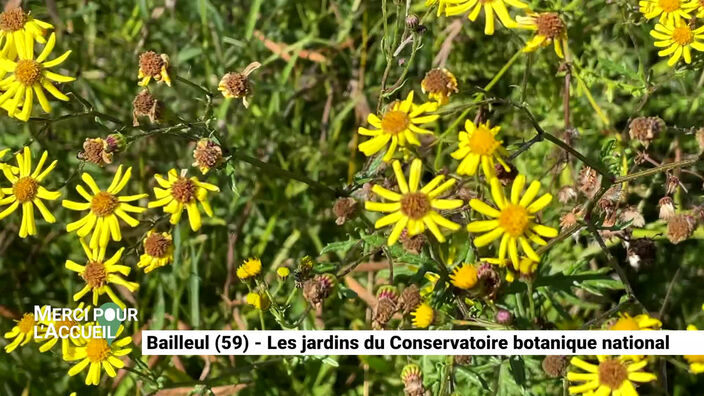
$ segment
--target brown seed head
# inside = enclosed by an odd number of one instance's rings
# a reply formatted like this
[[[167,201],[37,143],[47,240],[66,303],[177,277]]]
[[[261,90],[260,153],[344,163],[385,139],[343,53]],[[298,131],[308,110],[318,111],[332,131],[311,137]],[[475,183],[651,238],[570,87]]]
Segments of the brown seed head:
[[[105,151],[106,144],[104,140],[100,138],[87,138],[83,144],[83,151],[78,153],[78,158],[82,160],[90,162],[100,166],[103,166],[112,162],[112,154]]]
[[[433,69],[428,71],[422,81],[422,85],[426,92],[433,93],[439,93],[447,96],[448,95],[458,92],[457,82],[447,70],[439,69]]]
[[[512,165],[513,164],[508,163],[510,171],[507,171],[500,163],[496,163],[494,167],[496,176],[502,184],[505,186],[513,183],[514,179],[519,175],[517,168]]]
[[[401,199],[401,211],[411,219],[422,219],[431,209],[430,200],[426,194],[421,192],[416,192],[414,193],[408,193],[403,195]]]
[[[623,363],[616,359],[609,359],[600,363],[598,368],[599,380],[600,383],[607,386],[612,389],[619,389],[623,381],[627,379],[628,375],[627,367]]]
[[[577,193],[574,187],[570,186],[564,186],[559,190],[558,195],[558,200],[559,202],[564,204],[577,197]]]
[[[664,129],[665,125],[664,121],[658,117],[638,117],[633,119],[629,125],[629,134],[632,139],[639,140],[647,147],[651,141],[656,138],[657,134]]]
[[[407,315],[413,311],[421,302],[421,298],[419,289],[417,285],[411,284],[404,289],[401,294],[399,301],[399,308],[403,311],[404,315]]]
[[[660,199],[658,204],[659,208],[659,218],[663,220],[667,220],[675,214],[675,209],[673,199],[669,196],[665,196]]]
[[[147,90],[143,90],[138,94],[136,95],[133,101],[133,108],[135,113],[139,116],[145,116],[150,115],[157,103],[157,99]]]
[[[563,214],[560,218],[560,228],[563,230],[568,229],[572,227],[577,224],[578,220],[577,214],[576,214],[574,210]]]
[[[226,93],[236,98],[241,98],[246,96],[251,93],[251,88],[248,76],[242,73],[230,72],[225,75],[221,80],[221,85],[223,85],[225,89]]]
[[[692,234],[696,223],[695,219],[691,216],[683,214],[677,214],[668,219],[667,237],[673,244],[677,244],[689,238]]]
[[[182,203],[187,203],[191,202],[195,199],[197,190],[197,186],[190,178],[181,177],[173,183],[171,187],[172,192],[172,196],[178,201]]]
[[[599,174],[593,169],[587,166],[583,166],[580,171],[578,178],[578,189],[588,197],[591,198],[595,195],[599,186]]]
[[[0,30],[7,32],[12,32],[17,31],[23,28],[27,20],[27,16],[21,7],[17,7],[0,13]]]
[[[654,241],[648,238],[630,239],[627,250],[627,257],[629,262],[633,267],[638,268],[641,266],[648,266],[654,263],[657,250]]]
[[[355,217],[358,211],[358,207],[357,202],[354,198],[347,197],[343,197],[336,200],[333,207],[333,211],[336,217],[336,224],[340,225],[344,224],[347,219],[350,219]]]
[[[568,364],[567,360],[565,356],[557,355],[549,355],[544,358],[542,363],[542,367],[545,373],[552,378],[562,377],[564,374]]]
[[[536,18],[537,31],[539,35],[545,36],[549,39],[555,39],[559,37],[564,34],[565,30],[565,25],[557,13],[548,12],[539,14]]]
[[[197,144],[193,154],[195,161],[193,165],[205,170],[211,169],[218,165],[222,159],[222,148],[214,142],[208,139],[201,139]]]
[[[149,76],[156,78],[160,76],[162,69],[166,64],[164,57],[160,55],[153,51],[148,51],[141,54],[139,58],[139,67],[144,75]]]
[[[378,299],[374,311],[372,326],[376,329],[383,329],[396,311],[397,311],[398,307],[396,303],[393,299],[387,297],[383,297]]]
[[[107,278],[107,272],[105,267],[103,263],[99,261],[89,261],[86,266],[81,276],[87,284],[92,288],[98,288],[104,286],[106,282]]]
[[[144,243],[145,253],[153,257],[162,258],[166,256],[169,250],[172,245],[172,241],[160,233],[154,233],[148,235]]]
[[[407,231],[404,229],[401,234],[400,239],[402,243],[403,248],[407,251],[417,254],[421,251],[426,241],[426,237],[422,234],[418,234],[414,236],[409,236]]]

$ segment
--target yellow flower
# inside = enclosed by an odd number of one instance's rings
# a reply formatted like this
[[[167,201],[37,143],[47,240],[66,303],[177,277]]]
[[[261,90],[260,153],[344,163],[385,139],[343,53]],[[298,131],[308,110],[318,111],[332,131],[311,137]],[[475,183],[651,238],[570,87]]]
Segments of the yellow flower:
[[[647,19],[652,19],[659,16],[659,22],[665,24],[671,25],[684,19],[689,20],[691,17],[690,12],[694,11],[698,7],[697,0],[642,0],[638,2],[640,11]]]
[[[115,368],[120,368],[124,367],[124,363],[119,357],[125,356],[131,352],[132,348],[127,347],[132,341],[131,337],[118,338],[124,329],[123,326],[119,326],[116,337],[110,345],[105,338],[96,338],[94,337],[86,339],[83,345],[76,347],[74,354],[69,360],[81,360],[68,371],[69,376],[73,376],[89,366],[85,382],[86,385],[98,385],[100,381],[102,367],[110,377],[115,377],[116,373]]]
[[[40,105],[45,112],[50,112],[51,108],[43,90],[46,90],[59,100],[68,101],[68,97],[62,93],[53,85],[52,81],[63,83],[74,81],[75,77],[65,76],[49,71],[53,67],[59,65],[65,61],[71,52],[67,51],[59,57],[49,61],[46,60],[54,47],[56,38],[53,32],[41,53],[34,60],[33,40],[31,36],[27,36],[26,48],[18,45],[19,55],[19,60],[15,62],[9,59],[0,59],[0,69],[6,72],[11,72],[10,76],[0,81],[0,89],[5,91],[0,97],[0,104],[7,109],[8,115],[24,121],[28,120],[32,111],[34,94],[36,96]],[[24,44],[24,37],[20,35],[15,38],[21,39],[18,44]]]
[[[36,321],[33,314],[29,313],[25,313],[23,316],[12,329],[4,334],[4,338],[10,339],[14,338],[14,340],[4,348],[7,353],[11,352],[19,346],[24,346],[32,340],[34,339],[34,328],[39,325]]]
[[[629,396],[637,396],[638,394],[632,382],[650,382],[656,380],[656,375],[642,371],[649,361],[643,360],[631,363],[628,359],[603,356],[597,356],[598,364],[590,363],[578,357],[573,357],[569,363],[587,372],[568,371],[567,376],[568,381],[582,382],[582,384],[569,387],[569,394],[597,395],[604,396],[612,395]]]
[[[257,309],[265,311],[269,308],[270,302],[268,298],[265,293],[257,293],[251,292],[247,294],[246,299],[247,304],[251,305]]]
[[[443,105],[448,102],[451,95],[458,92],[458,85],[456,77],[451,72],[444,68],[440,69],[433,69],[427,72],[421,83],[421,88],[423,93],[427,93],[429,98],[436,101],[439,105]]]
[[[31,38],[41,43],[46,43],[44,36],[47,30],[55,28],[51,24],[33,18],[29,13],[25,13],[21,7],[12,8],[0,13],[0,42],[4,42],[0,51],[1,56],[8,59],[14,60],[20,50],[19,47],[23,45],[27,40]]]
[[[36,235],[37,231],[34,214],[35,205],[46,222],[54,224],[55,218],[41,200],[56,200],[62,194],[58,191],[50,191],[39,185],[55,167],[58,161],[53,161],[46,169],[41,170],[47,159],[48,153],[44,151],[34,171],[31,170],[32,164],[30,149],[25,146],[22,154],[16,154],[16,159],[18,166],[18,175],[13,174],[13,168],[3,165],[2,170],[8,181],[12,183],[12,187],[1,189],[5,198],[0,199],[0,205],[10,205],[0,212],[0,220],[12,213],[21,205],[22,219],[19,234],[21,238],[31,235]]]
[[[213,212],[207,200],[207,191],[218,192],[219,188],[215,185],[199,181],[196,177],[187,178],[184,171],[180,176],[174,168],[168,172],[167,179],[158,174],[155,177],[156,181],[163,188],[154,187],[155,201],[149,202],[148,207],[152,208],[164,206],[164,212],[171,214],[170,221],[171,224],[177,224],[180,220],[183,210],[187,209],[190,226],[193,231],[199,230],[202,224],[201,220],[201,216],[197,206],[198,201],[200,203],[204,211],[209,217],[213,217]]]
[[[288,277],[290,273],[290,269],[287,267],[279,267],[276,272],[279,277],[283,279],[284,278]]]
[[[160,233],[154,231],[156,230],[150,230],[143,242],[144,250],[145,252],[140,257],[138,264],[138,268],[144,268],[144,272],[148,273],[155,269],[165,266],[173,261],[173,253],[174,249],[172,237],[168,232]]]
[[[59,331],[64,332],[68,335],[71,328],[83,325],[71,319],[67,320],[53,320],[50,314],[48,314],[49,318],[46,320],[40,320],[39,323],[44,326],[52,326],[54,331],[51,335],[43,332],[43,338],[39,341],[43,343],[39,348],[39,352],[45,352],[49,350],[61,339],[61,348],[63,357],[68,355],[70,347],[82,345],[83,339],[79,337],[59,337]],[[90,306],[84,310],[84,304],[82,301],[76,308],[72,310],[70,316],[83,315],[89,311]],[[44,306],[41,310],[48,310],[50,306]]]
[[[704,355],[683,355],[684,359],[688,361],[690,370],[693,374],[697,374],[704,373]],[[692,331],[696,331],[699,329],[693,325],[688,325],[687,330]]]
[[[683,57],[686,64],[691,63],[691,49],[699,51],[704,51],[704,42],[700,41],[704,39],[704,26],[694,29],[690,28],[687,22],[683,21],[678,21],[673,24],[665,25],[657,23],[654,29],[650,31],[650,35],[657,40],[653,44],[659,48],[664,48],[657,53],[660,57],[671,56],[667,63],[669,66],[673,66]]]
[[[70,270],[78,273],[85,282],[85,286],[73,296],[73,301],[79,301],[87,292],[92,291],[92,304],[97,306],[99,297],[101,294],[107,294],[113,302],[123,309],[127,306],[123,303],[111,288],[110,284],[120,285],[126,287],[129,291],[134,292],[140,286],[136,283],[127,281],[120,275],[128,276],[131,271],[131,267],[118,264],[121,258],[124,248],[120,248],[111,258],[105,260],[106,249],[102,247],[90,248],[81,237],[80,242],[87,257],[87,261],[85,266],[79,264],[71,260],[66,260],[65,267]]]
[[[537,270],[538,262],[527,257],[521,256],[518,262],[512,262],[512,268],[507,271],[505,278],[508,282],[514,282],[517,273],[520,277],[531,278]],[[491,264],[498,265],[502,267],[506,265],[506,260],[500,260],[497,258],[482,258],[481,260]]]
[[[411,314],[413,316],[412,323],[414,327],[419,328],[425,328],[429,327],[432,323],[434,319],[434,312],[432,308],[429,304],[424,302],[419,305]]]
[[[444,12],[446,4],[450,1],[448,0],[426,0],[425,2],[425,6],[427,7],[431,7],[438,3],[437,15],[438,17]]]
[[[516,20],[518,24],[517,28],[533,30],[537,32],[532,39],[526,43],[523,52],[533,52],[539,48],[553,44],[555,52],[559,58],[564,58],[564,53],[567,49],[567,37],[565,24],[557,13],[552,12],[536,13],[528,10],[525,16],[517,16]]]
[[[470,289],[476,285],[478,278],[478,273],[476,268],[472,264],[463,263],[455,268],[450,276],[451,283],[456,287],[460,289],[466,290]]]
[[[259,258],[249,258],[243,262],[243,264],[238,267],[236,271],[236,275],[242,280],[257,276],[261,272],[262,266],[261,262]]]
[[[547,245],[541,236],[551,238],[558,235],[557,229],[534,223],[535,214],[549,204],[552,199],[552,195],[547,193],[536,199],[535,198],[540,188],[540,182],[533,181],[521,197],[526,180],[525,176],[521,174],[515,178],[511,189],[510,200],[505,197],[500,181],[496,177],[490,180],[492,198],[498,210],[477,199],[472,199],[469,204],[475,210],[480,213],[493,218],[493,220],[475,221],[468,224],[467,228],[470,233],[487,232],[474,239],[474,246],[479,247],[484,247],[501,236],[498,259],[502,264],[507,254],[514,263],[520,263],[518,251],[519,244],[527,257],[539,263],[540,258],[533,249],[528,240],[540,245]]]
[[[507,9],[506,4],[521,9],[527,8],[529,5],[518,0],[446,0],[445,12],[447,16],[463,14],[469,11],[468,18],[474,23],[483,7],[485,15],[485,27],[484,34],[493,36],[495,23],[494,18],[495,13],[503,25],[508,28],[515,28],[517,24],[511,17]]]
[[[499,126],[491,128],[490,121],[477,126],[471,120],[465,120],[465,131],[459,132],[459,140],[458,149],[451,154],[452,157],[461,161],[457,169],[457,174],[473,176],[478,169],[480,162],[485,176],[489,179],[495,175],[495,160],[499,162],[507,172],[511,170],[502,157],[509,155],[502,145],[502,141],[496,140],[495,136],[500,130]]]
[[[169,57],[165,54],[158,54],[153,51],[148,51],[141,54],[139,58],[139,68],[138,72],[139,86],[147,86],[152,78],[158,82],[164,82],[167,86],[171,87],[171,80],[168,73],[169,63]]]
[[[662,325],[661,321],[646,314],[641,314],[634,317],[631,316],[627,313],[619,313],[619,319],[609,326],[609,330],[654,330],[659,329]]]
[[[148,197],[148,194],[140,194],[124,196],[117,196],[127,184],[131,176],[131,166],[123,173],[121,164],[120,165],[109,187],[105,190],[100,189],[89,173],[83,173],[81,177],[83,181],[90,189],[90,194],[80,185],[76,186],[76,191],[88,202],[79,202],[64,200],[61,205],[72,210],[80,211],[91,210],[88,214],[79,220],[68,224],[66,228],[68,232],[76,232],[80,238],[86,237],[93,230],[90,241],[90,248],[107,247],[109,240],[118,241],[122,239],[118,217],[132,227],[136,227],[140,222],[127,213],[141,213],[147,210],[127,203]]]
[[[374,155],[390,142],[389,146],[383,158],[387,162],[391,160],[398,146],[404,147],[409,144],[421,146],[416,134],[432,134],[433,132],[427,129],[420,128],[419,125],[435,121],[440,115],[424,115],[424,113],[436,111],[439,104],[432,102],[428,102],[418,106],[413,103],[413,92],[412,90],[404,101],[396,101],[386,113],[380,118],[374,114],[369,114],[367,119],[368,123],[377,129],[372,130],[362,127],[358,127],[358,134],[374,137],[358,145],[358,149],[367,156]]]
[[[387,241],[388,246],[394,245],[398,240],[404,228],[410,237],[423,233],[427,227],[439,242],[444,242],[445,238],[438,227],[439,226],[455,231],[459,229],[459,225],[442,217],[436,210],[447,210],[459,208],[463,204],[463,200],[453,199],[442,199],[436,198],[455,184],[455,178],[440,184],[444,179],[443,175],[437,176],[419,190],[422,170],[422,161],[416,158],[410,166],[409,181],[406,181],[399,161],[394,161],[392,166],[395,174],[400,194],[386,189],[378,185],[374,185],[372,191],[383,198],[393,202],[377,202],[365,201],[365,210],[391,213],[376,221],[375,228],[381,228],[395,223]]]

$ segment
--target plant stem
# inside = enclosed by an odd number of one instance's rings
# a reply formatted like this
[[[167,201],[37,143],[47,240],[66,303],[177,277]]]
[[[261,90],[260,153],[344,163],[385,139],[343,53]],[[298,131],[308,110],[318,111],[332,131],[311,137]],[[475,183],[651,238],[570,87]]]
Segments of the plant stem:
[[[522,49],[514,54],[507,62],[497,73],[493,78],[483,89],[486,92],[490,90],[501,78],[516,61],[520,57],[522,53]]]

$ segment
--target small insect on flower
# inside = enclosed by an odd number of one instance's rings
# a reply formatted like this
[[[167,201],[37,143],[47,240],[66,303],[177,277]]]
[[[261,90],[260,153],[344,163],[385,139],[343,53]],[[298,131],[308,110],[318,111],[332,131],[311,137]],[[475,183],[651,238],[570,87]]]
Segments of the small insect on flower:
[[[567,38],[566,27],[563,21],[558,14],[553,12],[537,13],[528,10],[525,16],[517,16],[516,20],[518,24],[516,28],[533,30],[537,32],[532,39],[526,43],[523,52],[533,52],[539,48],[553,44],[556,55],[561,59],[565,57],[565,52],[567,49]]]
[[[517,23],[512,19],[507,9],[506,4],[516,8],[523,9],[528,8],[529,5],[518,0],[446,0],[445,13],[448,16],[464,14],[469,11],[468,15],[468,19],[473,22],[476,20],[481,10],[484,9],[485,19],[485,26],[484,33],[487,35],[494,35],[495,27],[494,13],[503,25],[508,28],[513,28],[517,27]]]
[[[395,174],[400,194],[386,189],[376,184],[371,191],[385,199],[391,201],[386,203],[365,201],[365,210],[390,213],[375,222],[376,229],[395,224],[387,240],[389,246],[394,245],[398,240],[403,230],[407,230],[408,235],[413,236],[423,233],[427,227],[439,242],[445,242],[445,237],[438,227],[439,226],[455,231],[461,228],[458,224],[444,218],[435,210],[447,210],[456,209],[462,206],[463,201],[458,199],[442,199],[436,198],[454,185],[457,180],[451,179],[440,184],[444,179],[444,175],[438,175],[422,188],[419,190],[422,170],[422,161],[416,158],[410,165],[409,179],[407,183],[399,161],[394,161],[392,166]]]
[[[86,236],[93,230],[90,241],[90,248],[106,247],[110,240],[118,241],[122,239],[118,217],[131,227],[136,227],[140,222],[127,213],[141,213],[147,210],[128,203],[148,197],[148,194],[141,194],[122,196],[117,195],[125,188],[131,177],[132,168],[130,166],[123,174],[123,166],[120,165],[109,187],[105,190],[100,189],[90,174],[84,172],[81,177],[83,181],[89,188],[91,193],[85,190],[83,186],[77,184],[76,191],[88,202],[79,202],[64,200],[61,205],[68,209],[79,211],[89,210],[88,214],[79,220],[68,224],[66,228],[68,233],[76,231],[78,236],[82,238]]]
[[[72,296],[74,301],[79,301],[87,292],[92,291],[92,304],[97,306],[99,296],[106,293],[110,299],[121,308],[125,309],[125,305],[112,289],[109,284],[121,285],[133,293],[140,286],[136,283],[127,281],[120,275],[128,276],[131,271],[129,266],[118,264],[124,251],[124,247],[119,249],[111,258],[105,260],[106,248],[102,247],[90,248],[82,237],[80,242],[87,257],[86,265],[81,265],[71,260],[66,260],[65,267],[70,270],[78,273],[81,278],[85,281],[85,286]]]
[[[252,91],[251,83],[249,79],[250,74],[261,66],[261,63],[257,62],[252,62],[240,72],[231,72],[224,75],[220,81],[217,89],[222,93],[225,98],[233,98],[237,99],[241,98],[245,108],[248,108],[249,104],[248,97],[251,95]]]
[[[14,60],[20,51],[24,50],[26,41],[33,39],[40,43],[46,43],[44,36],[47,30],[55,28],[50,24],[34,18],[28,13],[25,13],[21,7],[14,7],[6,10],[0,14],[0,40],[3,44],[0,50],[0,56],[7,59]]]
[[[193,231],[199,230],[202,224],[201,217],[197,204],[199,202],[204,211],[209,217],[213,216],[212,210],[207,200],[207,192],[219,192],[219,188],[212,184],[199,181],[196,177],[187,178],[185,169],[179,175],[175,169],[171,169],[168,173],[166,178],[156,173],[155,178],[160,187],[154,187],[154,194],[157,200],[149,202],[148,208],[164,207],[164,212],[171,214],[170,221],[171,224],[176,224],[180,221],[183,210],[187,210],[190,226]]]
[[[480,164],[487,180],[495,175],[495,160],[509,173],[511,167],[502,159],[509,154],[502,145],[502,141],[495,138],[500,130],[499,126],[492,127],[488,121],[477,126],[470,120],[465,120],[465,131],[459,132],[459,138],[458,149],[451,154],[453,158],[461,161],[457,169],[457,174],[473,176],[476,172]]]
[[[56,200],[62,194],[58,191],[49,191],[40,184],[57,165],[57,160],[53,161],[48,167],[42,169],[48,157],[48,153],[44,151],[34,171],[31,170],[32,164],[30,147],[25,146],[22,153],[15,154],[18,167],[18,174],[13,173],[13,169],[9,166],[1,167],[5,177],[13,186],[1,189],[4,198],[0,199],[0,205],[10,205],[0,212],[0,220],[12,213],[21,206],[22,217],[19,235],[22,239],[30,235],[36,235],[37,231],[34,214],[34,205],[38,209],[45,221],[49,223],[55,223],[55,216],[47,209],[42,200]]]
[[[677,21],[673,23],[665,25],[661,23],[657,23],[654,29],[650,31],[650,35],[657,40],[653,44],[659,48],[664,48],[657,53],[662,57],[670,56],[667,64],[672,67],[683,57],[686,64],[692,63],[691,49],[698,51],[704,51],[704,26],[695,29],[691,28],[686,21]]]
[[[143,242],[144,250],[144,254],[141,255],[138,264],[137,264],[139,268],[144,268],[144,272],[148,273],[156,269],[167,265],[173,261],[173,254],[174,248],[171,234],[167,232],[159,233],[154,230],[150,230]]]
[[[193,154],[194,161],[193,166],[198,168],[204,176],[209,170],[218,166],[222,161],[222,151],[221,147],[210,139],[205,138],[199,140],[196,145]]]
[[[5,352],[9,353],[15,350],[19,346],[23,346],[25,345],[34,339],[34,331],[35,327],[40,325],[35,319],[33,313],[25,313],[22,317],[12,329],[4,334],[4,338],[10,339],[14,339],[13,341],[4,347]]]
[[[376,115],[370,113],[367,118],[368,123],[377,129],[372,130],[362,127],[358,127],[358,134],[366,136],[372,136],[372,138],[358,145],[359,150],[367,156],[371,156],[377,153],[390,142],[389,146],[383,158],[387,163],[391,160],[398,146],[405,147],[408,143],[419,147],[421,144],[416,135],[421,134],[434,134],[431,130],[422,128],[418,125],[429,123],[438,119],[439,115],[425,115],[425,113],[436,111],[438,106],[437,102],[429,102],[419,105],[413,103],[413,91],[411,91],[405,100],[394,102],[386,113],[380,118]]]
[[[239,279],[244,280],[250,278],[255,277],[261,273],[262,265],[260,258],[248,258],[237,268],[236,273]]]
[[[423,302],[415,308],[411,315],[413,317],[412,322],[413,326],[417,328],[426,328],[430,326],[433,322],[434,318],[434,311],[431,306],[427,303]]]
[[[639,3],[639,9],[646,19],[650,20],[659,16],[659,22],[662,24],[666,24],[670,25],[683,20],[689,20],[691,17],[690,13],[694,11],[698,8],[698,0],[642,0]]]
[[[539,263],[540,258],[531,246],[529,240],[539,245],[548,244],[541,237],[553,238],[558,235],[558,230],[534,222],[534,214],[541,210],[551,202],[552,195],[547,193],[536,199],[535,198],[540,188],[540,182],[536,181],[532,182],[521,197],[526,180],[525,176],[521,174],[513,182],[509,200],[505,196],[499,180],[495,178],[490,180],[491,193],[496,209],[477,199],[472,199],[469,203],[472,209],[494,219],[482,221],[475,221],[468,224],[467,228],[470,233],[486,232],[473,240],[476,247],[482,247],[501,237],[498,255],[499,262],[503,262],[508,252],[509,256],[514,263],[520,263],[518,248],[519,244],[527,257]]]
[[[61,83],[75,81],[74,77],[61,75],[48,70],[61,64],[67,59],[71,52],[67,51],[59,57],[49,61],[46,60],[55,46],[56,35],[52,33],[42,51],[35,59],[33,40],[32,36],[26,36],[26,46],[22,47],[18,46],[19,58],[17,62],[7,59],[0,59],[0,70],[11,73],[11,75],[0,82],[0,89],[5,91],[0,97],[0,104],[7,109],[8,115],[27,122],[31,114],[35,94],[43,111],[49,113],[51,108],[43,90],[49,91],[57,100],[68,101],[68,97],[62,93],[53,85],[52,81]],[[25,39],[19,34],[20,44],[25,44]]]
[[[142,53],[139,57],[139,68],[138,72],[139,86],[147,86],[153,77],[158,83],[164,82],[167,86],[171,87],[171,79],[168,73],[169,63],[169,57],[165,54],[158,54],[153,51],[149,51]]]
[[[83,324],[72,319],[78,316],[85,316],[90,309],[89,305],[86,309],[82,301],[76,308],[72,309],[69,318],[62,318],[58,320],[54,320],[50,314],[47,314],[48,319],[39,321],[40,325],[48,327],[51,326],[54,330],[52,333],[42,332],[42,338],[41,340],[42,344],[39,348],[39,352],[45,352],[50,350],[60,339],[61,345],[62,356],[66,356],[70,353],[69,349],[74,346],[80,346],[84,342],[84,338],[70,336],[70,330],[75,327],[82,326]],[[60,337],[60,333],[69,334],[69,337]],[[50,309],[49,306],[44,306],[40,309],[45,310]]]
[[[591,363],[578,357],[574,357],[570,360],[570,364],[587,372],[568,371],[567,376],[568,381],[581,382],[583,384],[570,386],[568,390],[570,394],[595,395],[610,396],[608,395],[634,396],[638,395],[633,382],[650,382],[656,380],[656,375],[641,370],[648,364],[647,360],[633,362],[626,358],[620,357],[597,356],[598,364]]]
[[[110,345],[105,338],[89,338],[85,339],[83,345],[76,347],[70,358],[65,360],[70,361],[81,360],[68,371],[69,376],[74,376],[89,366],[85,382],[86,385],[96,385],[100,384],[101,366],[110,377],[115,377],[117,374],[115,368],[119,369],[124,367],[124,363],[119,357],[125,356],[131,352],[132,348],[127,347],[132,341],[131,337],[120,337],[125,328],[121,325],[116,332],[116,337]]]
[[[433,69],[427,72],[421,83],[421,88],[423,93],[427,93],[429,98],[436,101],[440,106],[448,103],[450,95],[458,92],[458,85],[456,77],[451,72],[444,68],[440,69]]]
[[[464,263],[454,268],[454,269],[450,275],[450,278],[452,285],[460,289],[467,290],[473,288],[477,284],[478,278],[478,274],[477,270],[474,265]]]

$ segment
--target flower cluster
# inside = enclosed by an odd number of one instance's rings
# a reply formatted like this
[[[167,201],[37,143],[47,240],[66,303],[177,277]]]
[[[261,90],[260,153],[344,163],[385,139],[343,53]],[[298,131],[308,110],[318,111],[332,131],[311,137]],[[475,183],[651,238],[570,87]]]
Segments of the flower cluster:
[[[669,57],[667,64],[674,67],[682,58],[689,65],[692,61],[692,50],[699,51],[704,51],[704,26],[697,27],[696,18],[704,17],[704,4],[696,0],[641,0],[639,4],[641,13],[648,20],[657,20],[650,34],[655,40],[654,44],[656,48],[663,48],[657,52],[660,57]]]

